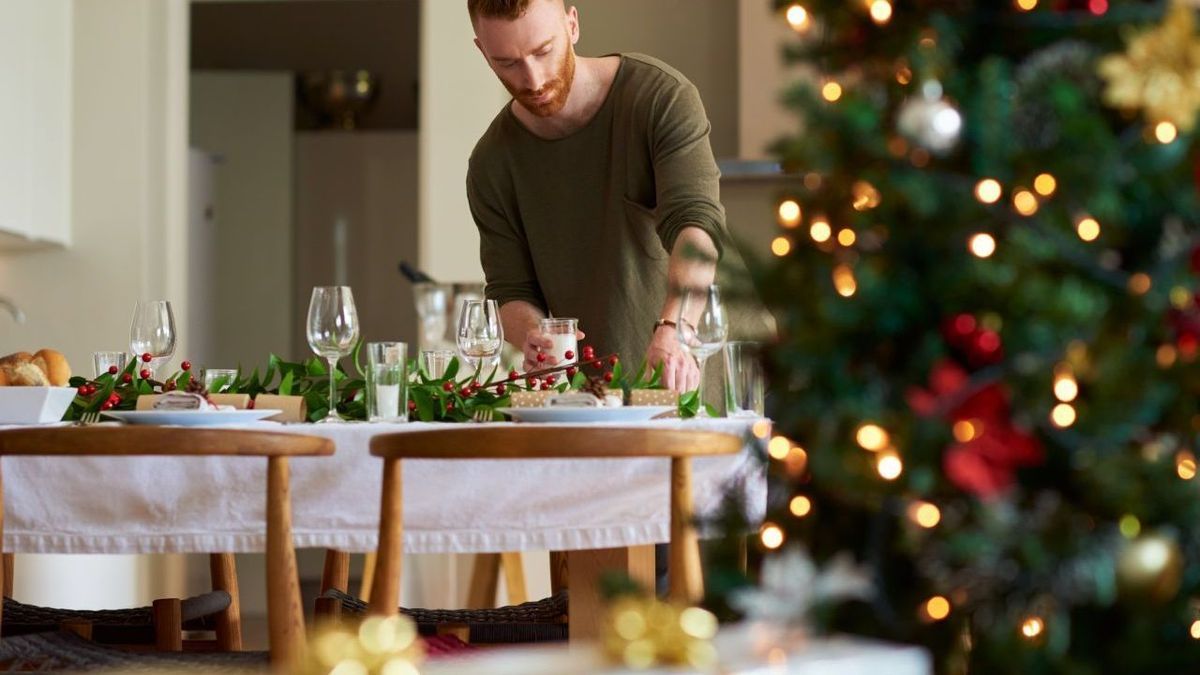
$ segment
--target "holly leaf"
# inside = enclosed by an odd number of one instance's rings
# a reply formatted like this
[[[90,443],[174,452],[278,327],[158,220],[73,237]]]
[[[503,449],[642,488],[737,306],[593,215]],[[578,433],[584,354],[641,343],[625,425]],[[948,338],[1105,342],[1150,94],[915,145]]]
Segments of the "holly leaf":
[[[453,357],[447,367],[442,379],[443,381],[448,380],[453,381],[457,374],[460,368],[460,364],[457,357]]]
[[[418,417],[421,421],[428,422],[433,420],[435,414],[433,397],[426,388],[414,387],[412,390],[412,400],[416,403]]]
[[[292,392],[294,380],[293,373],[292,371],[288,371],[284,376],[279,386],[279,395],[284,396],[290,396]]]

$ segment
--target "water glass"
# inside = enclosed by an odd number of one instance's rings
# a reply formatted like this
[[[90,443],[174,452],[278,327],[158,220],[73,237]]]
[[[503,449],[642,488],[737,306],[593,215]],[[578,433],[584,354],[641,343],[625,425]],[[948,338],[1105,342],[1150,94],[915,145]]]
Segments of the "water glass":
[[[449,314],[449,300],[451,296],[451,286],[447,284],[441,284],[433,282],[420,282],[413,285],[415,305],[420,324],[420,345],[429,349],[444,342]]]
[[[398,422],[407,421],[407,375],[406,371],[407,345],[402,342],[372,342],[367,344],[368,368],[366,375],[366,385],[367,413],[369,421]]]
[[[204,370],[203,375],[203,383],[205,390],[211,393],[222,393],[227,391],[236,383],[239,371],[236,369],[229,369],[209,368]]]
[[[328,414],[317,423],[337,423],[346,421],[337,414],[336,380],[335,376],[337,361],[352,352],[359,337],[359,324],[352,292],[349,286],[330,286],[326,287],[314,287],[309,306],[306,329],[309,346],[315,354],[325,358],[328,364],[329,383]]]
[[[458,325],[457,342],[459,354],[471,371],[477,373],[483,366],[498,363],[503,343],[503,331],[497,303],[493,300],[468,300],[463,303]]]
[[[176,333],[173,313],[170,302],[163,300],[139,301],[136,305],[131,323],[130,336],[130,345],[133,358],[137,359],[148,353],[151,357],[148,367],[152,374],[173,355],[176,347]]]
[[[420,363],[420,367],[429,378],[434,379],[438,379],[442,378],[455,355],[454,351],[446,349],[430,349],[421,351]]]
[[[707,287],[686,289],[681,299],[676,331],[677,337],[683,349],[692,355],[698,363],[700,374],[699,392],[700,406],[698,416],[703,417],[707,416],[703,398],[706,360],[712,355],[721,350],[727,339],[728,325],[718,286],[711,285]]]
[[[545,366],[559,366],[578,362],[578,354],[577,331],[578,320],[574,318],[545,318],[540,320],[539,327],[542,334],[550,339],[554,344],[548,351]]]
[[[724,348],[726,407],[726,416],[733,418],[762,417],[764,413],[765,381],[762,362],[761,344],[754,342],[742,342],[736,341],[727,343]]]
[[[111,367],[116,366],[119,372],[123,371],[127,364],[128,353],[121,351],[99,351],[93,353],[94,371],[97,378],[102,375],[109,373]]]

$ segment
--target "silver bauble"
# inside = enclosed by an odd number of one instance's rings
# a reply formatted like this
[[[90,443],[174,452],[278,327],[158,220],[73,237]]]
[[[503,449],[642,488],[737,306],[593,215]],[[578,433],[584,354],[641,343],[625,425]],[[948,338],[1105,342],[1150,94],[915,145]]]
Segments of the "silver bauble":
[[[945,154],[954,148],[959,140],[963,124],[963,120],[959,111],[944,98],[941,84],[935,80],[930,80],[923,83],[921,93],[906,100],[902,103],[897,116],[897,127],[900,133],[912,143],[934,154]]]

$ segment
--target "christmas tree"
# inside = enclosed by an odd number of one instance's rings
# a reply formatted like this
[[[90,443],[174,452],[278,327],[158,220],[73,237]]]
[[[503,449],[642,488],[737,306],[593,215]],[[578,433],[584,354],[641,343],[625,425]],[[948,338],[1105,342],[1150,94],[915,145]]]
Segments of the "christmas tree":
[[[940,672],[1015,673],[1185,672],[1200,669],[1200,491],[1195,453],[1200,425],[1200,312],[1197,308],[1200,209],[1192,133],[1200,103],[1200,43],[1189,3],[1088,0],[805,0],[775,6],[796,33],[787,56],[816,70],[782,95],[799,120],[798,131],[776,146],[784,168],[796,180],[779,198],[779,236],[756,268],[757,282],[780,321],[781,339],[769,355],[776,434],[768,446],[777,485],[758,541],[768,558],[799,544],[820,563],[848,551],[867,569],[874,594],[825,614],[830,628],[928,646]]]

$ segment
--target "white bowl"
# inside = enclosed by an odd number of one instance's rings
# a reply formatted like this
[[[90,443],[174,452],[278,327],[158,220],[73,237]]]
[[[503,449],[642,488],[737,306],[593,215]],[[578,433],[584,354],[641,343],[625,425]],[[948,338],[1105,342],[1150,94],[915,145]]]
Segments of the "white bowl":
[[[0,388],[0,424],[43,424],[61,421],[78,391],[74,387],[5,386]]]

